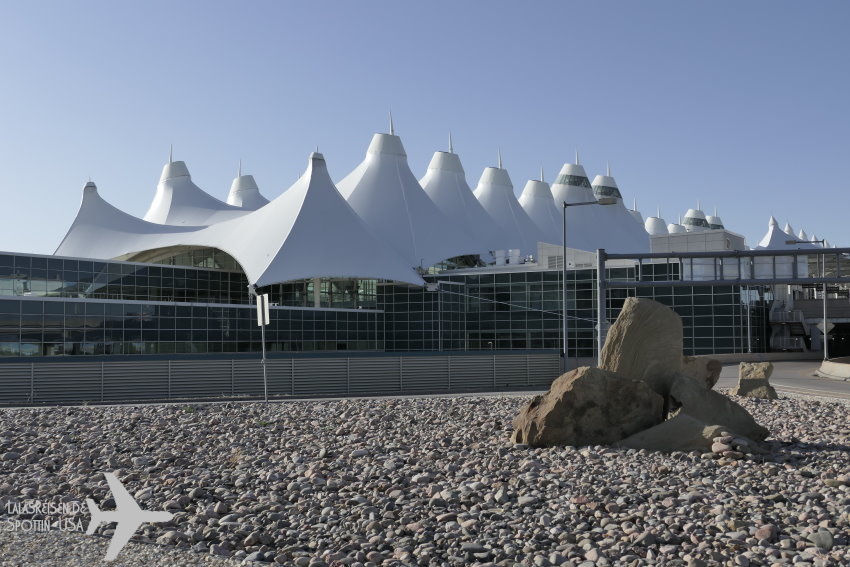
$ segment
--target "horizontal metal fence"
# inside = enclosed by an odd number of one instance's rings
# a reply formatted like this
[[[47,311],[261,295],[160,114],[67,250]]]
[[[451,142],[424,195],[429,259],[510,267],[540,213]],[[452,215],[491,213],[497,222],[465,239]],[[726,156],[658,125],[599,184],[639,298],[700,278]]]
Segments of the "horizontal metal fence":
[[[501,354],[460,354],[430,355],[275,358],[267,359],[268,389],[271,398],[465,393],[547,388],[559,374],[560,358],[557,353],[525,354]],[[193,359],[189,360],[146,360],[132,361],[0,363],[0,405],[73,404],[255,398],[263,396],[263,376],[260,361],[253,359]]]

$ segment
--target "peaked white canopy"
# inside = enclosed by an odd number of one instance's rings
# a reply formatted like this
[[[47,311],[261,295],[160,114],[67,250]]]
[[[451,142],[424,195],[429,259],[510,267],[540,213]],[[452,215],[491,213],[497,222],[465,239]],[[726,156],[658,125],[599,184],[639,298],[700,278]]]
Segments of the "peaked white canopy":
[[[185,246],[217,248],[231,255],[242,267],[250,283],[260,285],[316,277],[380,278],[417,284],[424,283],[411,265],[375,235],[338,192],[330,178],[322,154],[314,153],[310,157],[306,171],[290,189],[261,209],[211,226],[174,226],[154,224],[124,213],[100,198],[93,184],[84,188],[83,200],[77,217],[56,252],[60,255],[97,258],[126,257],[138,252]]]
[[[611,179],[617,194],[607,195],[618,199],[614,205],[595,205],[567,207],[567,247],[590,251],[602,248],[610,252],[649,252],[649,236],[642,226],[637,224],[623,205],[615,182]],[[557,207],[561,207],[563,202],[570,204],[593,202],[598,199],[582,165],[567,163],[562,168],[551,189]]]
[[[463,227],[480,242],[479,249],[485,252],[493,250],[509,248],[501,231],[496,222],[477,200],[466,180],[465,173],[458,155],[454,153],[438,151],[434,153],[427,170],[420,183],[426,193],[453,225]],[[486,260],[490,254],[484,254]]]
[[[188,169],[183,161],[171,161],[164,166],[152,203],[143,220],[159,224],[196,226],[207,225],[244,215],[248,210],[229,205],[209,195],[192,182]]]
[[[227,199],[227,204],[249,210],[255,210],[269,203],[269,200],[260,193],[258,186],[252,175],[241,175],[241,172],[233,181]]]
[[[816,248],[813,244],[807,242],[790,244],[786,242],[794,238],[780,229],[777,221],[774,216],[770,216],[768,230],[755,248],[758,249],[805,249]]]
[[[520,204],[516,196],[508,173],[505,169],[496,167],[487,167],[483,172],[476,188],[474,194],[483,207],[495,220],[505,235],[509,248],[520,250],[523,255],[537,253],[537,243],[548,239],[547,235],[541,231]]]
[[[647,233],[653,236],[670,234],[669,233],[667,225],[663,218],[653,216],[647,218],[644,226]]]
[[[549,184],[540,180],[528,180],[518,200],[521,206],[546,238],[545,242],[558,243],[563,240],[563,213],[555,204]]]
[[[597,197],[608,196],[615,197],[616,201],[614,205],[598,207],[599,212],[603,225],[609,227],[612,233],[617,235],[616,245],[625,249],[622,251],[650,252],[649,239],[642,222],[635,223],[634,218],[626,208],[623,202],[623,198],[615,180],[610,174],[610,169],[608,175],[597,175],[591,184]]]
[[[461,227],[451,221],[426,194],[409,168],[405,151],[399,137],[391,134],[375,134],[367,151],[365,159],[347,176],[337,184],[342,195],[379,238],[394,247],[409,265],[427,267],[452,257],[480,253],[482,245]]]
[[[696,209],[688,209],[684,216],[683,224],[689,232],[697,232],[707,230],[709,229],[709,224],[703,211],[698,208]]]
[[[717,216],[716,212],[715,210],[715,214],[706,216],[706,221],[708,224],[710,229],[725,229],[725,227],[721,217]]]

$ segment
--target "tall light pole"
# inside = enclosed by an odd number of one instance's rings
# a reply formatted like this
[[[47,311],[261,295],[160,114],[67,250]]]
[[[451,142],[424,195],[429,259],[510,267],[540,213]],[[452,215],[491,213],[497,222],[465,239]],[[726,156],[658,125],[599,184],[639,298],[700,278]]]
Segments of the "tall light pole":
[[[563,326],[562,355],[564,367],[564,373],[568,370],[567,366],[568,354],[568,334],[567,295],[567,212],[567,208],[573,206],[598,205],[612,205],[616,203],[616,197],[601,197],[597,200],[583,202],[569,203],[563,200],[563,263],[562,286],[562,310]]]

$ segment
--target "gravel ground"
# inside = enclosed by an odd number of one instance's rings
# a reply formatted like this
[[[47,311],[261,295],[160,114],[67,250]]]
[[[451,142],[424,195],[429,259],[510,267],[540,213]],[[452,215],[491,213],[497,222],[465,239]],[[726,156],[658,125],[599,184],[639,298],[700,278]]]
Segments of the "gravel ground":
[[[630,565],[850,565],[850,427],[845,403],[786,397],[774,402],[738,399],[773,434],[763,453],[728,459],[718,454],[659,453],[598,447],[530,449],[508,443],[511,420],[528,397],[421,398],[168,406],[60,408],[0,410],[0,565],[102,565],[107,539],[74,533],[7,531],[8,521],[26,518],[8,507],[22,501],[79,502],[90,496],[105,510],[114,505],[102,471],[114,471],[145,510],[167,509],[175,514],[170,523],[142,525],[135,539],[156,544],[129,544],[111,565],[226,565],[255,560],[301,567],[403,565],[597,566]],[[73,519],[86,528],[89,518],[86,510]],[[111,525],[103,525],[98,533],[109,536]]]

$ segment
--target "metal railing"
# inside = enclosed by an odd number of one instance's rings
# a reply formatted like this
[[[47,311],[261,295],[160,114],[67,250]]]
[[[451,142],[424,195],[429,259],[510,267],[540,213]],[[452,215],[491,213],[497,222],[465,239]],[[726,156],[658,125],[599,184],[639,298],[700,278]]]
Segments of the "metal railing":
[[[559,374],[561,360],[558,353],[510,354],[448,354],[434,355],[370,356],[283,358],[267,358],[268,392],[271,398],[430,394],[488,392],[547,388]],[[262,367],[259,360],[245,359],[142,360],[130,361],[0,363],[0,405],[112,403],[246,398],[262,399],[264,390]]]
[[[789,311],[773,311],[770,315],[770,322],[775,323],[802,323],[804,319],[803,314],[801,310],[791,310]]]
[[[805,351],[805,344],[802,336],[793,336],[785,337],[779,336],[777,337],[772,337],[770,342],[772,349],[780,350]]]

